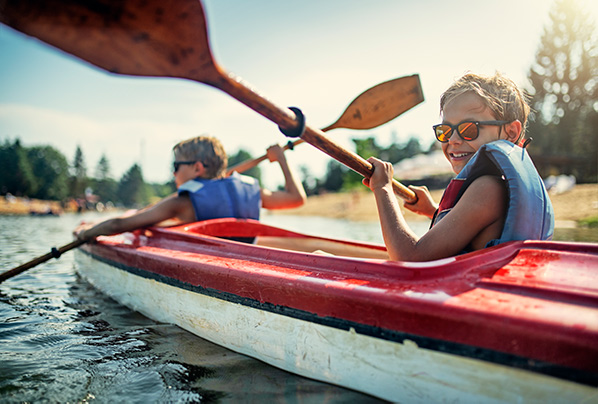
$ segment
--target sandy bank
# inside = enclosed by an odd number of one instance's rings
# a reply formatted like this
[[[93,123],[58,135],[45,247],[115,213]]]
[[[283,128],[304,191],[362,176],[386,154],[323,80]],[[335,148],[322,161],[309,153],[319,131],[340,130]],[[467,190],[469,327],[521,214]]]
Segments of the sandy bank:
[[[378,217],[373,196],[369,190],[365,189],[360,191],[319,195],[309,197],[305,205],[297,209],[277,211],[272,211],[272,214],[285,214],[341,218],[359,221],[377,221]],[[559,194],[550,196],[555,210],[555,217],[558,225],[565,226],[582,219],[598,216],[598,184],[581,184],[576,186],[572,190]],[[406,209],[402,210],[408,220],[429,220],[424,217],[416,215]],[[436,190],[431,192],[436,201],[440,200],[443,190]]]

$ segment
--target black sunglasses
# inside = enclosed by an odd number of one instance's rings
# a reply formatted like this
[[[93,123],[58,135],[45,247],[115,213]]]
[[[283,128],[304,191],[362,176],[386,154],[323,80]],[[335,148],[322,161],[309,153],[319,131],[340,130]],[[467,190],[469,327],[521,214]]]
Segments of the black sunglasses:
[[[448,142],[452,135],[452,131],[456,130],[458,135],[465,141],[474,141],[479,135],[479,126],[489,125],[500,126],[509,123],[509,121],[499,120],[495,120],[493,121],[464,121],[456,125],[446,124],[448,123],[434,125],[433,128],[437,140],[443,143]]]
[[[174,169],[174,173],[176,173],[181,165],[191,165],[196,163],[198,161],[176,161],[173,163]]]

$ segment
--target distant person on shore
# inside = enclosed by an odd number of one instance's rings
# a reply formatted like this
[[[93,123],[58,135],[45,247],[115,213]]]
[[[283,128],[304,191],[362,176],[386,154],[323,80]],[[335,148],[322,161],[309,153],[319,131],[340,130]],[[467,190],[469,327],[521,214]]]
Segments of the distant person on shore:
[[[168,197],[129,216],[123,216],[107,220],[94,225],[83,225],[74,230],[79,239],[89,240],[101,235],[109,235],[116,234],[158,224],[168,220],[181,224],[210,219],[230,217],[245,219],[259,219],[261,207],[268,209],[286,209],[300,206],[305,203],[306,195],[303,187],[289,167],[283,150],[278,144],[268,148],[267,155],[270,161],[279,163],[285,179],[285,190],[271,191],[260,187],[256,179],[235,173],[225,178],[228,160],[222,144],[214,137],[200,136],[183,141],[174,146],[174,175],[177,188],[177,193]]]
[[[456,81],[441,97],[440,104],[442,123],[432,126],[437,140],[442,143],[442,149],[457,176],[445,190],[439,205],[435,203],[426,187],[411,187],[418,197],[417,203],[403,205],[408,209],[433,219],[431,229],[420,238],[408,227],[392,189],[393,165],[372,157],[368,160],[375,167],[372,177],[363,181],[374,193],[385,243],[391,260],[425,261],[438,259],[476,250],[513,240],[538,239],[547,240],[552,238],[554,226],[554,212],[544,185],[525,149],[531,139],[525,140],[525,130],[529,107],[522,93],[511,80],[498,73],[493,76],[467,74]]]

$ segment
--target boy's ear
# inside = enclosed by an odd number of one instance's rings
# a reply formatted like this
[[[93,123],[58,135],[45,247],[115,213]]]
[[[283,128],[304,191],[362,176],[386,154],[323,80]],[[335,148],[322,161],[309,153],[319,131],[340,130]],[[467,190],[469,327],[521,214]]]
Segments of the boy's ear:
[[[515,120],[507,124],[505,124],[504,129],[507,136],[507,140],[511,141],[511,142],[515,143],[520,136],[522,129],[522,125],[520,121],[519,120]]]
[[[194,164],[194,168],[196,173],[198,177],[203,177],[203,174],[204,176],[206,170],[205,167],[202,162],[198,161]]]

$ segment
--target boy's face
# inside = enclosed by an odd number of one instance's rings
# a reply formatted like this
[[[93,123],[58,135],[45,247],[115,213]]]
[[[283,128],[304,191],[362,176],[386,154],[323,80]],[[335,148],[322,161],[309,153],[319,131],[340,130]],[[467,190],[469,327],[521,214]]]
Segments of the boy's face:
[[[500,139],[504,139],[507,137],[504,128],[502,131],[499,126],[479,125],[479,136],[471,141],[465,141],[458,135],[456,130],[453,130],[448,142],[442,144],[442,149],[446,157],[452,166],[454,172],[458,174],[472,157],[479,148],[485,144]],[[468,92],[458,96],[445,105],[443,109],[443,123],[456,125],[464,121],[491,121],[496,119],[491,110],[484,105],[480,97],[472,92]]]
[[[177,188],[186,182],[193,179],[197,178],[195,166],[191,165],[181,165],[178,169],[174,174],[175,182]]]
[[[198,171],[197,162],[192,164],[183,164],[179,165],[177,170],[173,173],[175,182],[177,188],[186,182],[193,179],[197,178],[199,175]],[[184,157],[175,153],[175,162],[186,161],[190,161]]]

